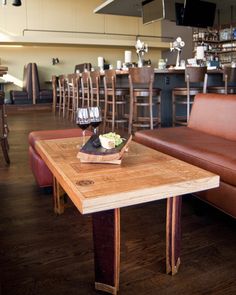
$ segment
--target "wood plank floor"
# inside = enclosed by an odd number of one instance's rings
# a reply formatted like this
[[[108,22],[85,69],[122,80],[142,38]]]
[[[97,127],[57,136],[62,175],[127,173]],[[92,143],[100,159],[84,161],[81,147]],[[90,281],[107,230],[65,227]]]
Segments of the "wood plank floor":
[[[53,214],[51,193],[38,189],[29,168],[27,138],[30,131],[35,130],[65,128],[72,127],[71,123],[54,116],[48,110],[34,111],[10,113],[8,119],[10,130],[9,136],[11,165],[7,168],[0,153],[0,281],[0,295],[68,295],[103,294],[94,290],[93,251],[90,215],[82,216],[72,205],[61,217]],[[192,295],[236,295],[236,220],[233,219],[189,196],[185,196],[183,204],[182,223],[182,262],[179,273],[174,277],[165,274],[165,201],[155,202],[143,205],[129,207],[121,210],[121,261],[120,294],[125,295],[137,294],[160,295]]]

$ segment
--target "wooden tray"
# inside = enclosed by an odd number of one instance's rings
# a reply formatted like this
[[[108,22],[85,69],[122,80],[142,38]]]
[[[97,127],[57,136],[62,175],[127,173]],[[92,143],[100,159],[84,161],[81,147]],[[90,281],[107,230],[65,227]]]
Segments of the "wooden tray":
[[[111,149],[106,149],[102,147],[98,147],[98,148],[94,147],[92,143],[97,137],[98,136],[94,135],[90,137],[90,138],[81,149],[77,155],[77,158],[79,158],[81,162],[88,163],[106,163],[117,164],[121,164],[122,158],[124,153],[127,149],[129,144],[132,139],[132,135],[127,139],[123,140],[123,141],[120,145],[115,148]]]

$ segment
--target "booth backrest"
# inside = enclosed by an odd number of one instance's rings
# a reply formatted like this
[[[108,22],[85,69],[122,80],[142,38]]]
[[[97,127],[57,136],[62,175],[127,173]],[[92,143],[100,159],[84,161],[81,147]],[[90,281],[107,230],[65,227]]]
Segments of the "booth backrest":
[[[28,63],[28,64],[24,66],[23,75],[23,91],[26,91],[28,94],[28,98],[31,99],[32,99],[33,94],[32,83],[32,63]]]
[[[90,71],[91,71],[92,66],[91,63],[81,63],[83,64],[79,64],[75,65],[74,73],[75,72],[76,74],[78,70],[80,73],[81,73],[85,71],[85,70]]]
[[[218,94],[210,93],[212,94],[198,94],[195,98],[190,117],[188,124],[188,127],[196,130],[205,132],[212,135],[221,137],[230,140],[236,141],[236,95],[232,95]]]
[[[39,97],[40,89],[39,79],[38,70],[36,63],[32,63],[32,81],[33,93],[33,97],[37,98]]]

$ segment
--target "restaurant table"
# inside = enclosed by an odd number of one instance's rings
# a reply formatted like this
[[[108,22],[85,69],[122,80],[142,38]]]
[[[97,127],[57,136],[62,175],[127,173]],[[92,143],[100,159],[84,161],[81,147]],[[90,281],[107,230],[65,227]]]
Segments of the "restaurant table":
[[[180,227],[182,195],[212,188],[219,186],[219,176],[139,144],[132,141],[120,165],[81,163],[77,156],[78,148],[82,143],[82,138],[67,138],[63,139],[41,140],[36,142],[36,149],[51,171],[54,178],[54,209],[56,213],[63,213],[65,192],[81,214],[91,213],[93,222],[94,255],[95,271],[95,288],[115,295],[119,288],[120,250],[120,208],[137,204],[167,199],[166,224],[166,273],[176,274],[180,263]]]

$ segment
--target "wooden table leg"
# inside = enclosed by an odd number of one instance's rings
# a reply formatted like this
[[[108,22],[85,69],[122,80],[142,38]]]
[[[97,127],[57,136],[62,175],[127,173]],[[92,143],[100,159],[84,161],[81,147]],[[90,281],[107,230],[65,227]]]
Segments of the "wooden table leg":
[[[180,196],[175,196],[177,197],[172,197],[167,199],[167,203],[166,224],[166,272],[171,274],[174,275],[178,272],[178,269],[180,265],[180,251],[181,229],[181,213],[182,197]]]
[[[95,289],[107,292],[113,294],[117,294],[119,287],[120,258],[120,209],[107,210],[109,211],[100,212],[92,214],[93,220],[93,230],[94,252],[95,274]]]
[[[54,207],[54,211],[56,214],[60,214],[64,213],[66,197],[67,196],[63,189],[55,177],[53,177],[53,193]]]

